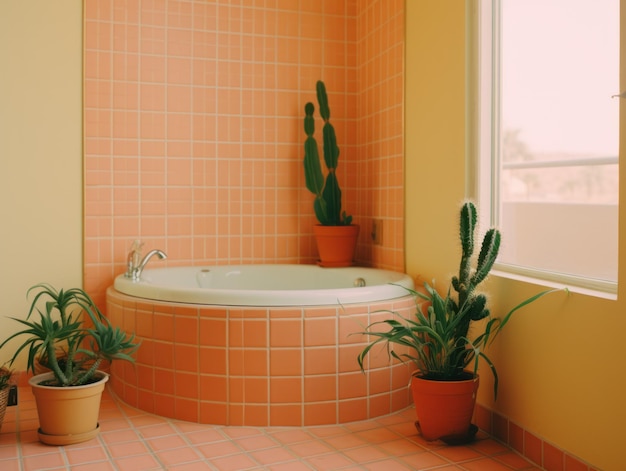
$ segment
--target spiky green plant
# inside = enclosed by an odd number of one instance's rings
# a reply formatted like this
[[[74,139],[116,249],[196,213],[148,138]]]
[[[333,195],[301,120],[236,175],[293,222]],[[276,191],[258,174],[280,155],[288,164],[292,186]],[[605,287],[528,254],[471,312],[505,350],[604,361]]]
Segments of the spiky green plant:
[[[14,338],[25,337],[23,343],[18,347],[10,361],[11,365],[24,349],[28,350],[27,369],[35,372],[35,360],[42,357],[55,376],[55,382],[48,385],[63,386],[73,386],[86,384],[93,380],[98,368],[104,360],[111,361],[118,359],[134,361],[130,355],[136,351],[140,344],[134,342],[134,335],[128,335],[110,323],[102,314],[88,294],[81,289],[57,290],[49,284],[43,283],[31,287],[27,294],[35,293],[26,319],[12,318],[25,327],[7,338],[0,346],[1,349]],[[81,316],[87,314],[92,326],[86,327]],[[62,358],[57,358],[56,352],[59,347],[65,352]],[[38,313],[38,318],[31,320],[34,315]]]
[[[484,237],[481,250],[475,265],[473,264],[474,236],[477,219],[476,207],[471,203],[465,203],[461,209],[460,224],[460,233],[462,252],[459,275],[452,278],[451,284],[445,296],[441,296],[435,288],[428,283],[424,283],[425,293],[411,290],[416,300],[415,318],[405,318],[391,311],[392,318],[370,324],[363,333],[374,339],[362,350],[357,359],[360,366],[364,371],[366,357],[373,347],[380,344],[385,346],[390,357],[415,363],[417,374],[426,379],[445,381],[460,380],[477,373],[480,358],[484,359],[494,377],[494,396],[497,397],[498,379],[496,367],[483,350],[494,339],[508,322],[514,313],[554,290],[543,291],[519,303],[503,317],[492,317],[486,307],[487,297],[476,292],[477,287],[488,275],[497,257],[501,238],[499,231],[491,228]],[[468,334],[471,322],[484,320],[479,331],[472,339]],[[467,371],[470,364],[474,367]],[[451,294],[453,289],[457,295]]]
[[[13,371],[5,367],[0,367],[0,391],[4,390],[5,389],[10,386],[10,381],[12,377]]]
[[[312,102],[306,103],[305,108],[304,129],[307,136],[304,145],[304,170],[307,189],[315,195],[314,210],[320,224],[329,226],[350,225],[352,220],[352,216],[347,215],[345,211],[342,212],[341,191],[336,174],[340,152],[338,147],[334,128],[330,122],[330,111],[326,89],[324,84],[321,80],[316,83],[317,98],[319,106],[319,112],[324,122],[323,131],[323,146],[324,160],[327,170],[327,174],[325,179],[321,166],[317,143],[314,137],[315,129],[314,106]]]

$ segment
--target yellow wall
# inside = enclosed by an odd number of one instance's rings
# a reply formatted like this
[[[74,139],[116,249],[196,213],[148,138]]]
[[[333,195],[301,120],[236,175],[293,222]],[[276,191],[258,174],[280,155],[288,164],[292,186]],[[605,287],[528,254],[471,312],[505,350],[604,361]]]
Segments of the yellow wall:
[[[626,421],[626,396],[624,334],[626,330],[626,293],[621,282],[618,302],[577,294],[559,293],[530,307],[515,317],[489,352],[500,374],[499,399],[493,404],[490,373],[482,369],[479,402],[554,445],[606,471],[623,469],[623,425]],[[450,274],[456,270],[459,253],[456,229],[458,204],[465,196],[466,136],[465,42],[466,20],[466,2],[462,0],[411,0],[407,2],[406,153],[406,233],[407,272],[427,279],[436,278],[441,289],[446,287]],[[489,287],[493,311],[497,314],[542,288],[492,276]],[[622,192],[620,208],[622,235],[626,227],[626,201]],[[620,281],[625,278],[626,250],[620,250]],[[621,166],[622,181],[626,181],[626,166]]]
[[[59,287],[76,287],[82,284],[82,10],[80,0],[8,0],[0,2],[0,153],[0,336],[3,340],[18,325],[7,316],[24,316],[27,310],[26,291],[33,284],[44,281]],[[13,352],[8,347],[0,352],[0,364],[9,359]],[[15,365],[17,370],[24,370],[23,366]]]

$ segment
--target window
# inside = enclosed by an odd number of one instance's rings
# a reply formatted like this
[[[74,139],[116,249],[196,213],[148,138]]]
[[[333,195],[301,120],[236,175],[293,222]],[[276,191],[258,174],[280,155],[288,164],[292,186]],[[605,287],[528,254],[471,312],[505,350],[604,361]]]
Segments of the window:
[[[491,222],[503,231],[503,242],[497,268],[503,271],[615,293],[617,288],[619,99],[612,96],[619,93],[619,0],[494,0],[478,2],[474,36],[477,68],[475,74],[478,99],[474,117],[479,124],[474,131],[479,169],[473,179],[475,196],[481,205],[483,216],[490,210]]]

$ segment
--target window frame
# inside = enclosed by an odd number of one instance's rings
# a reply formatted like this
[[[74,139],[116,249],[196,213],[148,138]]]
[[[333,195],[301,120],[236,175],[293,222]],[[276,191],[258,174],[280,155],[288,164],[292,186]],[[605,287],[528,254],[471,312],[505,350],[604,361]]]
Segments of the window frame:
[[[498,209],[501,204],[498,188],[500,173],[498,158],[500,151],[500,144],[497,130],[501,125],[498,98],[501,91],[501,79],[498,59],[500,55],[500,0],[471,0],[466,3],[467,33],[466,48],[467,91],[466,108],[467,115],[466,152],[466,196],[478,202],[482,210],[482,223],[491,226],[498,226]],[[496,262],[492,273],[497,276],[555,287],[567,287],[572,291],[609,299],[617,299],[619,276],[615,282],[521,266],[500,262]],[[620,156],[606,158],[613,163],[619,163]],[[483,27],[485,23],[491,23],[487,31]],[[489,35],[488,42],[484,36],[485,30]],[[620,142],[623,134],[620,123]],[[620,0],[620,11],[624,2]],[[620,58],[624,55],[620,48]],[[622,67],[620,63],[620,75],[622,75]],[[482,155],[488,152],[488,158]]]

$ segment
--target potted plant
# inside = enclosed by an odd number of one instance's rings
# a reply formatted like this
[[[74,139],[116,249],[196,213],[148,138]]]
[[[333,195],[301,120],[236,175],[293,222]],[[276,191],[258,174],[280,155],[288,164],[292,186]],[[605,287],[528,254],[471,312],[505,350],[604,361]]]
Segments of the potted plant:
[[[424,283],[424,292],[412,291],[416,299],[415,318],[404,318],[394,312],[392,318],[370,324],[363,333],[374,339],[363,350],[358,357],[359,366],[364,370],[366,355],[378,344],[385,346],[390,356],[404,362],[408,361],[416,366],[411,385],[418,420],[416,424],[425,440],[441,439],[450,443],[464,442],[473,439],[477,429],[471,422],[479,380],[478,372],[479,358],[483,359],[489,367],[494,377],[494,396],[497,397],[498,379],[496,367],[483,350],[501,331],[515,312],[554,290],[543,291],[521,302],[502,317],[492,317],[487,307],[486,294],[477,292],[477,288],[489,273],[498,255],[501,238],[500,232],[493,227],[485,234],[478,258],[474,260],[474,234],[477,222],[477,212],[473,203],[467,201],[460,210],[460,236],[462,252],[458,276],[453,277],[445,296],[440,295],[433,285]]]
[[[8,403],[9,396],[11,384],[12,371],[5,367],[1,367],[0,370],[0,430],[1,430],[3,423],[6,410]]]
[[[341,191],[336,174],[340,152],[338,147],[334,128],[330,121],[330,112],[325,84],[321,80],[316,83],[317,100],[319,105],[319,112],[324,122],[323,131],[323,151],[326,168],[326,178],[322,170],[317,143],[314,137],[315,128],[314,107],[312,102],[306,103],[305,108],[304,129],[307,136],[304,145],[304,170],[307,189],[315,195],[314,204],[314,211],[319,224],[314,226],[314,230],[320,259],[320,265],[330,267],[335,266],[348,266],[352,264],[360,226],[352,223],[352,217],[342,210]]]
[[[8,338],[0,345],[0,349],[14,338],[23,337],[23,342],[16,350],[11,360],[11,365],[23,350],[28,350],[27,369],[35,373],[36,358],[44,357],[51,372],[34,375],[29,381],[35,397],[40,422],[39,439],[46,444],[63,445],[87,441],[98,434],[98,417],[101,395],[109,375],[99,369],[103,361],[110,362],[117,359],[133,361],[131,355],[140,345],[134,342],[134,335],[128,335],[109,323],[86,292],[78,288],[57,290],[51,285],[44,283],[29,288],[27,295],[34,295],[26,319],[13,318],[25,327]],[[66,354],[61,358],[56,354],[60,349]]]

